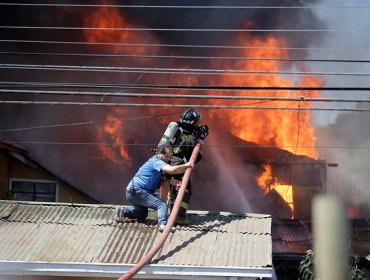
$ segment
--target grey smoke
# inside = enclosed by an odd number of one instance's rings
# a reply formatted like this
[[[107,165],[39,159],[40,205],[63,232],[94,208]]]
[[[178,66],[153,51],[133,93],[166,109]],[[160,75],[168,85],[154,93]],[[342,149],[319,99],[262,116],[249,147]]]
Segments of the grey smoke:
[[[142,119],[132,123],[125,123],[124,134],[129,143],[145,143],[150,145],[137,148],[130,147],[130,154],[134,160],[133,165],[129,168],[123,164],[114,164],[101,156],[97,146],[73,146],[24,144],[29,150],[31,155],[54,172],[82,190],[106,203],[123,203],[123,188],[138,167],[150,154],[149,148],[155,145],[159,140],[167,122],[177,118],[181,110],[151,110],[151,116],[170,112],[170,116],[146,121]],[[362,11],[355,10],[361,14],[352,13],[349,18],[335,16],[332,10],[304,9],[293,11],[289,9],[231,10],[188,11],[175,9],[170,13],[135,11],[129,9],[122,11],[132,25],[165,27],[212,28],[244,28],[247,21],[255,22],[254,28],[269,29],[280,28],[325,29],[350,27],[369,28],[369,23]],[[77,108],[53,107],[28,107],[20,105],[0,105],[1,129],[63,123],[83,122],[88,120],[103,121],[110,108],[101,109],[90,107]],[[342,146],[369,146],[368,133],[369,113],[348,113],[344,114],[330,113],[312,113],[318,133],[318,146]],[[345,196],[351,190],[355,201],[361,203],[368,179],[366,165],[369,149],[330,149],[319,149],[320,156],[329,162],[339,162],[340,177],[332,176],[329,169],[329,190],[341,193]],[[20,72],[2,71],[2,80],[93,82],[145,83],[168,83],[169,78],[153,78],[153,76],[119,75],[98,76],[94,74],[38,73],[34,75],[24,75]],[[0,133],[19,141],[76,142],[96,142],[96,132],[102,125],[97,124],[65,128]],[[295,32],[279,34],[288,39],[288,47],[326,47],[347,48],[369,46],[369,36],[353,32],[346,37],[338,33],[323,34],[317,33],[310,34]],[[44,17],[38,16],[40,11],[32,16],[29,8],[9,11],[9,16],[1,19],[12,26],[12,20],[25,25],[63,25],[78,26],[82,17],[88,13],[87,9],[59,10],[56,22],[44,21]],[[200,44],[213,45],[237,42],[232,32],[222,35],[210,32],[202,35],[155,32],[153,36],[162,44]],[[314,63],[306,66],[313,71],[318,70],[369,72],[369,66],[356,64],[332,68],[331,64]],[[320,1],[280,1],[255,1],[252,5],[326,5],[331,3]],[[367,85],[366,80],[355,77],[348,79],[335,77],[327,79],[327,85]],[[291,51],[292,58],[321,58],[328,55],[335,59],[336,53]],[[14,36],[23,39],[62,39],[55,33],[38,34],[17,32]],[[91,65],[102,63],[102,60],[84,59],[64,59],[65,64],[75,64],[87,62]],[[143,115],[142,111],[135,109],[128,109],[123,118]],[[35,58],[18,58],[18,61],[30,63],[51,63],[47,61],[39,61]],[[223,131],[223,125],[207,119],[214,124],[210,132]],[[81,34],[73,32],[62,40],[74,40],[80,39]],[[235,206],[231,199],[229,203],[224,200],[221,207],[231,209]],[[218,185],[209,186],[219,190],[223,188],[227,179],[223,178]],[[208,78],[196,77],[195,83],[209,84]],[[209,62],[194,62],[194,67],[209,67]],[[323,92],[324,96],[342,96],[340,92]],[[222,167],[231,163],[225,162],[217,166],[215,172],[222,172]],[[225,1],[207,1],[207,4],[225,5]],[[194,50],[183,49],[179,54],[195,54]],[[335,178],[342,178],[341,182],[343,191],[337,191],[339,183]],[[365,52],[352,57],[368,59]],[[169,66],[179,67],[179,61],[170,61]],[[196,55],[210,55],[209,50],[205,49]],[[232,1],[236,5],[244,5],[245,1]],[[244,159],[235,159],[235,165],[242,163]],[[252,34],[256,36],[267,36],[264,32]],[[303,65],[290,64],[292,70]],[[356,93],[346,93],[346,95],[364,97]],[[232,188],[238,187],[238,182],[232,182]],[[10,57],[4,57],[5,61],[12,63]],[[83,52],[87,49],[82,47],[76,50]],[[169,49],[161,49],[161,53],[165,54]],[[199,184],[207,183],[203,177]],[[152,1],[142,1],[143,6]],[[9,94],[1,98],[13,98]],[[348,0],[340,3],[349,5]],[[168,1],[168,5],[172,5],[174,1]],[[201,178],[202,174],[197,173],[197,177]],[[237,169],[236,174],[243,173]],[[203,202],[201,196],[198,204]],[[112,62],[106,59],[105,63]],[[171,80],[176,84],[176,79]],[[205,110],[203,114],[207,117]]]

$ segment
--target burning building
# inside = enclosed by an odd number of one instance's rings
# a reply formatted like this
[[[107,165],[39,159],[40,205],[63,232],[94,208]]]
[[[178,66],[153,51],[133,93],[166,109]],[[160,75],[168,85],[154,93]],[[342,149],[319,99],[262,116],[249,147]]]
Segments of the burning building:
[[[17,25],[63,26],[67,29],[56,31],[49,28],[44,33],[36,34],[27,30],[19,30],[16,35],[23,40],[38,40],[27,47],[29,51],[64,53],[60,57],[35,56],[19,58],[5,57],[11,63],[27,63],[34,66],[24,70],[30,75],[22,75],[14,70],[3,71],[2,75],[15,92],[5,95],[3,100],[33,101],[32,107],[18,104],[3,104],[2,115],[6,121],[1,132],[30,146],[39,161],[54,166],[54,173],[63,172],[66,178],[103,202],[123,203],[122,185],[128,182],[136,168],[151,154],[150,149],[156,146],[168,122],[176,120],[183,109],[189,107],[199,108],[202,114],[202,122],[210,126],[210,135],[203,147],[204,159],[195,170],[196,183],[191,207],[198,209],[263,212],[286,218],[307,218],[310,212],[309,201],[313,194],[326,190],[326,162],[321,160],[316,148],[316,137],[311,118],[310,109],[313,103],[306,100],[320,96],[320,89],[326,82],[325,76],[311,75],[292,49],[301,46],[309,46],[320,39],[319,35],[303,36],[293,32],[273,32],[291,28],[292,24],[305,24],[314,29],[322,24],[309,9],[299,10],[290,18],[288,9],[250,9],[184,8],[177,4],[166,9],[151,7],[130,7],[134,2],[129,0],[123,5],[113,5],[105,1],[98,1],[96,6],[61,7],[57,6],[31,8],[57,14],[56,19],[40,19],[26,14],[29,8],[17,7]],[[60,126],[40,127],[21,131],[7,130],[13,126],[29,128],[52,121]],[[15,109],[20,112],[18,119],[8,118]],[[272,1],[269,6],[282,5],[282,1]],[[20,81],[24,82],[21,92],[15,85]],[[292,71],[299,69],[301,75],[291,75]],[[306,54],[303,49],[298,57],[303,58]],[[301,5],[284,1],[284,5]],[[83,54],[70,57],[71,52]],[[212,1],[216,7],[222,2]],[[24,51],[24,45],[15,45]],[[14,18],[13,22],[2,25],[14,25]]]

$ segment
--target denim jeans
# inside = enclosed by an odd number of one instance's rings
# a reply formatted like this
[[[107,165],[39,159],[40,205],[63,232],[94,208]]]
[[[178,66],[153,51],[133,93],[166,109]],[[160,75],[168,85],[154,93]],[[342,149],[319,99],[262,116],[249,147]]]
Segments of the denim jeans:
[[[130,218],[128,219],[133,219],[144,220],[148,217],[148,208],[157,210],[158,214],[158,224],[167,224],[168,210],[166,203],[153,194],[143,189],[135,191],[135,195],[131,195],[130,191],[126,191],[126,197],[128,201],[132,204],[134,208],[124,208],[123,211],[124,216]]]

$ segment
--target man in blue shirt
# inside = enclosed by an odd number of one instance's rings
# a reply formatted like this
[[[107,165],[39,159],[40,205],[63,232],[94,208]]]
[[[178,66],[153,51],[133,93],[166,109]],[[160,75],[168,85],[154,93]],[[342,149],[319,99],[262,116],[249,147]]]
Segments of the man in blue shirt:
[[[168,164],[172,156],[172,150],[170,145],[165,144],[158,147],[156,155],[152,157],[143,165],[141,167],[129,183],[126,189],[126,198],[133,206],[133,208],[116,207],[116,215],[115,220],[118,222],[123,222],[124,216],[130,219],[145,220],[148,215],[148,208],[157,210],[158,214],[158,222],[159,230],[163,231],[167,223],[168,213],[168,208],[165,202],[158,198],[155,194],[156,189],[159,187],[162,174],[173,174],[184,173],[187,168],[193,168],[192,164],[188,162],[184,164],[172,166]]]

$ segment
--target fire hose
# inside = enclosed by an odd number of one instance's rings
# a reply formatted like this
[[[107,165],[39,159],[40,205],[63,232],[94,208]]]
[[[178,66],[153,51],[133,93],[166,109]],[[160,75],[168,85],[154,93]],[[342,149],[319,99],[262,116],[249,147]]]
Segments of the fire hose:
[[[193,168],[187,168],[184,174],[175,202],[169,217],[168,222],[164,230],[157,241],[154,245],[144,257],[137,263],[125,274],[118,278],[118,280],[125,280],[130,279],[144,266],[151,261],[153,257],[163,245],[167,238],[175,221],[180,208],[181,203],[183,199],[188,182]],[[200,142],[194,148],[191,156],[189,161],[194,166],[197,157],[200,149]]]

